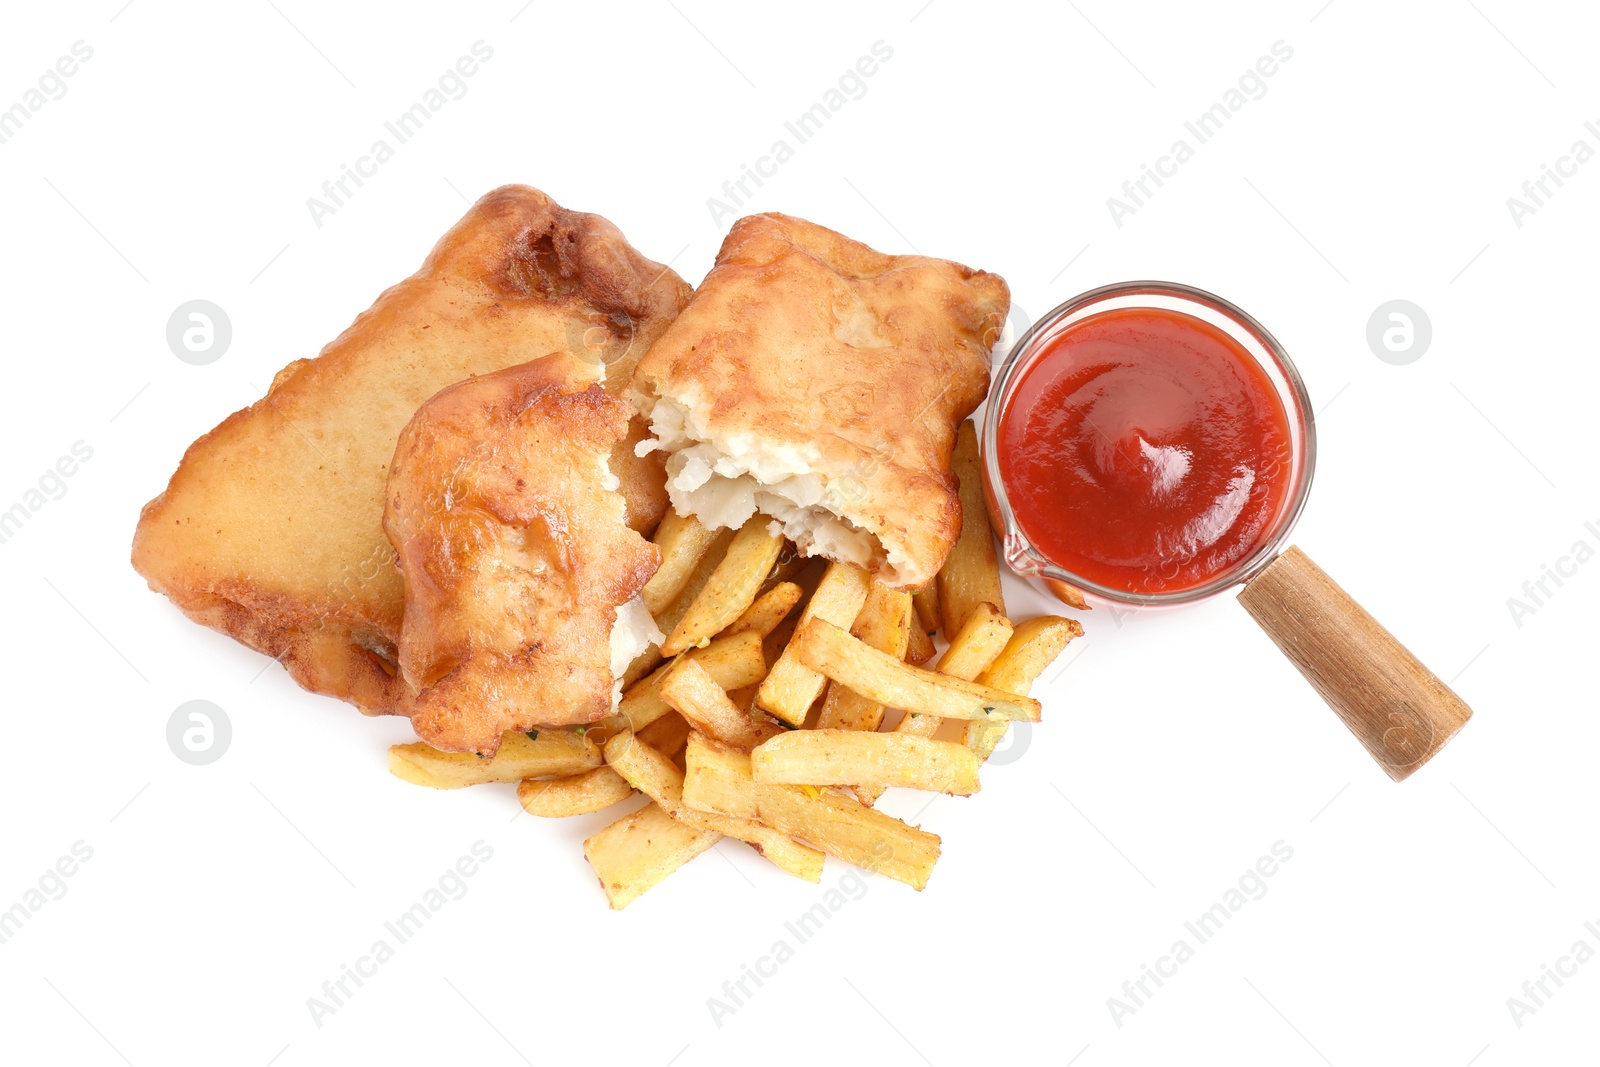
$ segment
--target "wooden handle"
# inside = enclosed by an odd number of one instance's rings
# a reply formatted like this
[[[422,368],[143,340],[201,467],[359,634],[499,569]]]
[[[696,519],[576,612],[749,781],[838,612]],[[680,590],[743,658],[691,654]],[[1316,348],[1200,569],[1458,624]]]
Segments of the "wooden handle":
[[[1238,600],[1396,782],[1405,779],[1441,749],[1471,717],[1471,709],[1296,546],[1292,546],[1243,588]]]

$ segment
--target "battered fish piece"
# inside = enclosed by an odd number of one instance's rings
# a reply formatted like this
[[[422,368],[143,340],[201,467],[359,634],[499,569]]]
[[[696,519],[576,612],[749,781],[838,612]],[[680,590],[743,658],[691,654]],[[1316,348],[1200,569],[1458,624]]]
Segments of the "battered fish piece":
[[[369,713],[404,713],[410,696],[397,671],[404,597],[400,573],[381,525],[389,467],[400,432],[426,400],[450,384],[559,352],[582,353],[595,376],[607,368],[607,387],[622,390],[642,353],[686,303],[691,290],[674,272],[634,251],[617,228],[598,216],[568,211],[532,187],[508,186],[484,195],[438,243],[416,274],[385,292],[315,359],[295,361],[278,373],[264,399],[233,415],[190,447],[164,493],[144,508],[133,545],[133,565],[155,590],[168,596],[186,615],[281,661],[303,687],[350,701]],[[637,497],[633,520],[647,530],[661,506],[649,466],[618,467]]]
[[[757,510],[776,519],[803,553],[864,566],[892,586],[920,585],[936,574],[960,531],[960,503],[950,461],[957,427],[987,393],[990,350],[1001,333],[1009,304],[1009,290],[1001,277],[928,256],[888,256],[823,227],[792,217],[767,213],[738,220],[725,240],[712,270],[683,312],[641,360],[633,385],[668,461],[668,488],[674,508],[711,526],[739,527]]]
[[[556,355],[449,386],[423,405],[400,435],[389,477],[383,528],[397,552],[406,592],[398,659],[402,677],[415,696],[410,718],[419,737],[439,749],[493,755],[504,731],[595,721],[613,710],[617,678],[643,646],[637,637],[662,638],[636,595],[659,565],[658,549],[626,524],[626,506],[607,464],[608,454],[627,431],[632,409],[597,384],[578,360]]]

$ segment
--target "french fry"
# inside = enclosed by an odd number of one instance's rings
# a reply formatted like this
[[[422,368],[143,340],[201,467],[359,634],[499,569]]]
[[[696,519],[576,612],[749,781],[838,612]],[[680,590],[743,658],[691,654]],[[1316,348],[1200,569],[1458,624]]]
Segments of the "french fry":
[[[798,574],[811,563],[812,559],[801,554],[792,542],[785,540],[784,545],[768,579],[769,585],[794,580]]]
[[[723,557],[726,548],[734,535],[734,530],[723,529],[715,532],[710,545],[699,558],[679,594],[661,612],[651,612],[659,628],[665,634],[672,633],[713,573]],[[650,646],[629,665],[622,678],[625,689],[630,687],[657,667],[662,661],[660,646]]]
[[[800,726],[825,685],[825,678],[814,669],[798,660],[792,642],[779,657],[762,683],[757,703],[777,718],[793,726]],[[870,581],[865,570],[850,564],[831,563],[798,621],[797,633],[803,631],[811,620],[823,621],[838,627],[847,627],[855,620],[867,597]]]
[[[1083,634],[1083,626],[1075,620],[1052,616],[1041,616],[1018,625],[1005,648],[980,677],[978,682],[1026,695],[1034,682],[1071,640]],[[986,761],[1005,735],[1008,723],[971,723],[965,725],[963,739],[981,761]]]
[[[749,630],[755,630],[764,638],[773,632],[800,600],[803,592],[800,586],[793,582],[783,581],[774,586],[761,596],[718,636],[730,636]]]
[[[819,882],[823,867],[823,853],[798,843],[783,833],[756,821],[701,811],[687,806],[683,800],[684,776],[667,757],[633,737],[619,735],[606,744],[605,754],[608,764],[637,789],[647,794],[668,815],[695,829],[714,832],[745,841],[781,869],[806,881]]]
[[[1039,721],[1041,708],[1037,700],[974,682],[965,681],[912,666],[886,654],[870,648],[839,627],[819,618],[802,625],[790,647],[801,663],[884,704],[920,714],[933,714],[941,717],[990,721]]]
[[[547,779],[526,779],[519,783],[517,791],[518,799],[527,812],[537,816],[555,818],[593,813],[626,799],[636,791],[609,766],[601,766],[579,774]]]
[[[922,588],[913,591],[913,603],[924,634],[930,637],[939,630],[942,620],[938,595],[938,585],[936,579],[926,583]]]
[[[957,634],[972,611],[981,603],[990,603],[1003,614],[1005,609],[1001,587],[999,566],[984,496],[980,458],[974,423],[969,419],[960,425],[951,463],[959,484],[962,525],[960,534],[936,580],[945,635]]]
[[[650,614],[657,616],[680,595],[718,535],[717,531],[707,528],[694,516],[681,516],[670,509],[660,522],[653,539],[661,555],[661,564],[639,594]]]
[[[868,646],[900,659],[905,658],[911,634],[915,628],[910,593],[890,587],[875,579],[870,584],[868,595],[851,628],[851,633]],[[883,704],[837,683],[828,686],[816,728],[874,731],[881,725],[885,709]]]
[[[604,718],[588,724],[582,732],[601,749],[610,737],[623,730],[632,728],[627,718],[620,714],[614,712]]]
[[[684,749],[691,729],[690,725],[680,714],[668,713],[640,730],[637,735],[641,740],[670,757],[674,757]]]
[[[723,836],[713,831],[698,830],[673,818],[652,802],[635,812],[607,826],[584,841],[583,850],[614,910],[620,910],[662,881],[682,865],[713,846]]]
[[[693,732],[687,748],[687,772],[683,794],[686,807],[746,818],[758,817],[761,822],[851,864],[872,870],[921,890],[941,852],[939,837],[866,807],[842,794],[783,785],[756,785],[751,775],[751,757],[738,749]]]
[[[764,638],[763,645],[769,668],[776,664],[789,643],[805,610],[831,564],[824,559],[801,557],[802,567],[793,576],[793,582],[801,588],[801,596],[798,602],[799,611],[791,609]]]
[[[759,812],[748,752],[735,746],[718,741],[696,730],[690,733],[686,750],[686,771],[682,797],[685,804],[697,810],[718,813],[740,818],[756,819]]]
[[[751,753],[752,776],[757,784],[797,784],[877,787],[897,786],[967,796],[979,790],[979,762],[973,752],[963,744],[892,733],[880,733],[855,730],[814,729],[783,734],[758,745]]]
[[[746,632],[731,637],[720,638],[703,649],[690,650],[684,657],[697,661],[724,689],[755,685],[766,676],[766,661],[762,651],[762,640],[756,632]],[[660,697],[659,684],[673,664],[663,665],[624,694],[615,713],[636,731],[641,730],[673,709]]]
[[[1013,631],[1011,623],[990,604],[985,603],[978,606],[934,668],[937,673],[968,681],[975,680],[1004,648]],[[944,720],[936,716],[907,713],[896,726],[895,732],[928,738],[933,737]]]
[[[1081,610],[1091,610],[1092,606],[1087,601],[1082,591],[1068,584],[1052,578],[1045,578],[1044,583],[1057,598],[1070,607]]]
[[[725,691],[701,665],[692,659],[685,658],[673,666],[659,684],[659,696],[696,730],[726,743],[748,750],[785,731],[774,723],[760,720],[735,706]]]
[[[939,837],[874,810],[845,795],[827,790],[807,792],[799,786],[767,785],[757,787],[758,814],[763,823],[853,865],[867,869],[922,890],[940,853]]]
[[[672,633],[719,566],[736,531],[724,528],[714,532],[711,542],[699,559],[678,595],[658,613],[652,613],[660,629],[667,634]]]
[[[769,532],[772,520],[757,513],[733,536],[722,559],[660,648],[663,657],[671,657],[689,648],[698,647],[735,621],[752,605],[777,558],[783,542],[782,535]]]
[[[576,774],[603,763],[598,746],[581,733],[562,727],[537,730],[537,738],[518,732],[505,732],[495,758],[484,760],[471,753],[442,752],[422,742],[394,745],[389,750],[389,769],[395,776],[412,783],[439,789],[450,789],[495,782],[515,782],[534,777]]]
[[[937,653],[930,635],[923,631],[919,623],[913,620],[913,625],[908,639],[908,643],[904,658],[908,662],[917,665],[922,665],[934,658]]]
[[[1013,625],[994,604],[982,603],[977,606],[934,668],[938,673],[969,681],[976,680],[1004,650],[1014,631]]]
[[[976,679],[1002,651],[1013,633],[1012,624],[991,605],[984,602],[973,613],[934,668],[938,673],[969,681]],[[907,712],[895,726],[893,733],[932,739],[945,720],[933,715],[923,715]],[[861,802],[870,807],[876,803],[884,790],[858,785],[854,790]]]

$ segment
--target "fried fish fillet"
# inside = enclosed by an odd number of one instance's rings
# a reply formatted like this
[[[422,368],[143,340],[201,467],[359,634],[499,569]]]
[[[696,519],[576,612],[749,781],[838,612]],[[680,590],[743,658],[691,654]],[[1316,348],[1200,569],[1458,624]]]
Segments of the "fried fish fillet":
[[[662,639],[636,595],[659,565],[658,549],[626,524],[626,505],[606,460],[627,429],[632,408],[602,388],[576,359],[554,355],[447,387],[423,405],[400,435],[389,476],[383,523],[405,579],[405,609],[398,654],[401,675],[416,697],[409,713],[418,736],[439,749],[493,754],[504,731],[594,721],[612,711],[616,678],[640,650],[632,628],[641,616],[656,641]]]
[[[190,446],[165,492],[144,508],[133,543],[133,565],[155,590],[168,596],[185,614],[283,662],[303,687],[351,701],[369,713],[403,713],[408,695],[395,667],[403,606],[402,580],[381,526],[389,465],[401,430],[426,400],[452,383],[558,352],[579,352],[614,390],[625,386],[640,355],[685,304],[691,290],[675,273],[634,251],[617,228],[599,216],[568,211],[532,187],[509,185],[483,196],[438,243],[416,274],[386,291],[315,359],[295,361],[278,373],[266,397],[234,415]],[[661,502],[648,465],[618,467],[636,493],[635,522],[646,528]]]
[[[713,268],[687,307],[640,361],[632,388],[668,461],[668,488],[674,508],[713,526],[739,527],[757,511],[775,518],[803,553],[864,566],[891,585],[919,585],[936,574],[960,530],[960,503],[950,462],[957,427],[987,393],[990,350],[1000,335],[1009,305],[1009,291],[1001,277],[928,256],[888,256],[826,228],[792,217],[767,213],[738,220],[725,240]]]

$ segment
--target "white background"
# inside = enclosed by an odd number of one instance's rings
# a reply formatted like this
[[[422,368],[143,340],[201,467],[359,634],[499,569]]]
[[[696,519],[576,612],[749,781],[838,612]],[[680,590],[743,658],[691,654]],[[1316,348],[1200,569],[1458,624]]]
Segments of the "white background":
[[[79,39],[94,55],[0,152],[7,352],[0,510],[81,439],[94,456],[0,553],[8,664],[0,909],[18,901],[77,840],[94,855],[0,952],[0,1056],[9,1062],[298,1064],[360,1062],[719,1064],[748,1062],[1464,1064],[1568,1063],[1592,1057],[1600,962],[1584,966],[1518,1027],[1506,1003],[1600,921],[1594,644],[1600,563],[1587,564],[1519,627],[1506,603],[1600,521],[1593,457],[1595,248],[1600,162],[1588,164],[1519,229],[1505,202],[1600,119],[1593,10],[1497,0],[1114,5],[817,4],[784,15],[763,5],[666,0],[611,10],[549,1],[382,5],[110,1],[8,7],[0,40],[0,107],[13,103]],[[381,289],[411,272],[472,196],[516,180],[614,220],[640,249],[698,282],[725,231],[705,205],[881,39],[894,55],[744,208],[801,214],[892,252],[920,250],[1002,273],[1031,317],[1087,287],[1134,277],[1173,278],[1222,293],[1260,317],[1298,360],[1320,412],[1321,467],[1297,540],[1475,706],[1477,718],[1438,758],[1403,786],[1391,783],[1230,599],[1120,624],[1098,611],[1042,694],[1047,715],[1020,759],[990,768],[972,800],[890,796],[883,806],[942,835],[945,855],[923,894],[878,878],[719,1028],[706,1005],[848,869],[831,861],[819,888],[786,877],[727,841],[621,913],[610,913],[578,846],[609,814],[556,823],[520,815],[510,786],[436,794],[389,777],[383,752],[409,729],[302,692],[265,659],[182,619],[126,563],[138,507],[161,489],[186,444],[341,330]],[[304,204],[481,38],[495,53],[456,99],[320,229]],[[494,856],[432,923],[319,1028],[305,1005],[479,839]],[[1281,39],[1294,57],[1145,207],[1116,227],[1105,203]],[[1114,1022],[1107,1003],[1281,839],[1294,858],[1137,1013]],[[235,736],[220,762],[191,768],[167,751],[167,716],[195,697],[224,706]],[[181,364],[164,342],[168,314],[194,297],[227,309],[233,346],[210,367]],[[1426,309],[1434,341],[1417,363],[1388,366],[1366,346],[1368,315],[1394,297]],[[1015,586],[1012,614],[1044,611],[1044,600]]]

